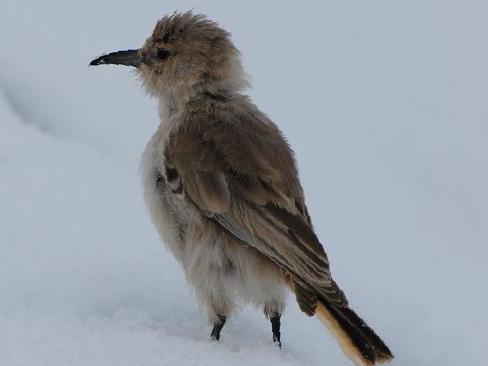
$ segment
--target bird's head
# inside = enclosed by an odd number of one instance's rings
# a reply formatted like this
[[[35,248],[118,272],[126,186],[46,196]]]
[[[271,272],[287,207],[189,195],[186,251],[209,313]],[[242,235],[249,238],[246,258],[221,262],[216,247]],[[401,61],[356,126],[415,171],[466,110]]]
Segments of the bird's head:
[[[239,52],[232,43],[229,33],[202,15],[194,15],[190,12],[186,12],[164,17],[157,22],[152,34],[140,49],[114,52],[100,57],[92,61],[89,65],[113,64],[131,66],[137,68],[140,79],[148,92],[152,95],[166,97],[170,96],[182,97],[189,96],[202,90],[213,93],[217,93],[221,91],[237,91],[248,86],[239,56]]]

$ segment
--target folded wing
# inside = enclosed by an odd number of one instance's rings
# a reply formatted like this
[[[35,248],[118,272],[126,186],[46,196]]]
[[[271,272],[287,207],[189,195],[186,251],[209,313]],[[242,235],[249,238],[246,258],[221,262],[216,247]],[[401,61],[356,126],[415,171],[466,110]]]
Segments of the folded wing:
[[[189,200],[212,222],[234,239],[254,248],[279,266],[297,295],[297,299],[302,310],[310,315],[314,314],[318,296],[337,306],[347,307],[346,297],[331,277],[328,259],[323,247],[314,232],[304,202],[303,191],[299,182],[292,151],[277,128],[262,115],[258,120],[255,115],[239,118],[221,121],[209,119],[192,121],[171,134],[165,153],[167,168],[177,173],[184,190],[184,199]]]

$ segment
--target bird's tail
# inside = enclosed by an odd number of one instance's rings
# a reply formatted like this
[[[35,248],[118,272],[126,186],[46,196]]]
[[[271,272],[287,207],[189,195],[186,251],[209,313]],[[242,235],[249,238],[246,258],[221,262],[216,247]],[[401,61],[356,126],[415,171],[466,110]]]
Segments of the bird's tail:
[[[330,304],[325,300],[319,300],[315,314],[329,330],[336,339],[345,354],[358,366],[369,366],[390,361],[394,357],[389,349],[376,333],[352,310],[348,307],[339,308]]]

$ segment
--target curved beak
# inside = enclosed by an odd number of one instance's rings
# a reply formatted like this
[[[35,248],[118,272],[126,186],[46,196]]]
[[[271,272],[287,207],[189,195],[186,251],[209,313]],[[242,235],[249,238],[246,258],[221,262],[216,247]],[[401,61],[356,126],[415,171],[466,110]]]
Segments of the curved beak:
[[[139,50],[128,50],[124,51],[119,51],[110,53],[97,58],[91,61],[89,65],[93,66],[105,64],[112,64],[119,65],[132,66],[138,68],[141,63],[141,58],[139,54]]]

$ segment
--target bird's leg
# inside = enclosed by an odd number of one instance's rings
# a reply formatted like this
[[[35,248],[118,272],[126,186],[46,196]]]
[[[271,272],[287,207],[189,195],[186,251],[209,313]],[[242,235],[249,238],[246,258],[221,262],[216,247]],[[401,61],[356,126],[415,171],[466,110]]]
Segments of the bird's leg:
[[[270,320],[272,328],[273,340],[280,349],[281,347],[281,336],[280,331],[281,321],[280,323],[281,314],[277,313],[274,313],[274,314],[270,316]]]
[[[214,321],[214,325],[213,328],[211,332],[211,338],[214,340],[218,341],[220,338],[220,334],[223,327],[226,321],[226,316],[218,314],[217,317],[218,318]]]

